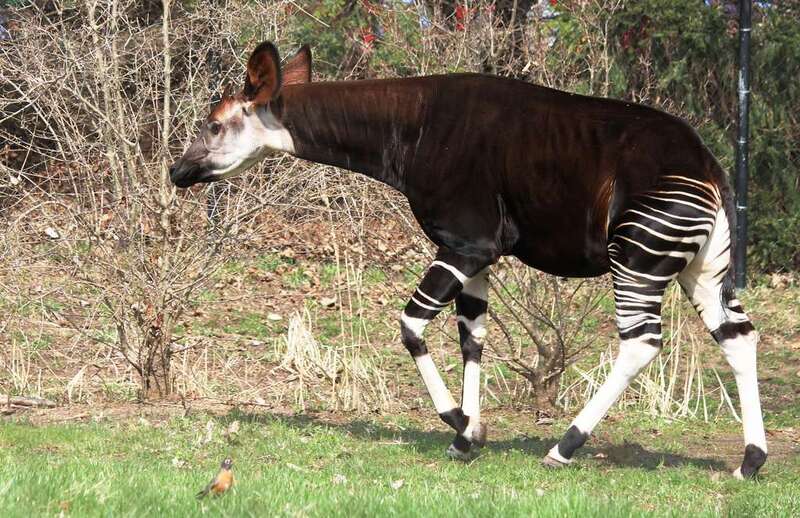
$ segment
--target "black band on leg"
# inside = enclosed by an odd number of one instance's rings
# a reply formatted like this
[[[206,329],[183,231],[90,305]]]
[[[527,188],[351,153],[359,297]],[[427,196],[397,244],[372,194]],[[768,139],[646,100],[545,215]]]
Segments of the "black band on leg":
[[[559,442],[558,445],[558,451],[561,456],[566,459],[571,459],[575,451],[584,445],[588,438],[588,434],[583,433],[573,424],[567,431]]]
[[[487,301],[462,292],[456,297],[456,302],[458,314],[465,317],[470,320],[475,320],[477,317],[486,313],[488,305]]]
[[[459,331],[462,335],[461,346],[462,357],[464,363],[471,361],[478,363],[481,363],[483,344],[471,336],[463,323],[458,324]]]
[[[451,410],[439,414],[441,419],[455,430],[458,434],[462,434],[468,425],[469,417],[464,414],[461,408],[458,407]]]
[[[458,322],[458,326],[463,362],[472,361],[480,364],[483,348],[483,343],[474,337],[469,329],[464,322]],[[488,306],[487,301],[474,296],[462,293],[457,296],[456,301],[456,306],[458,315],[467,319],[473,321],[486,314]]]
[[[418,336],[403,323],[401,321],[401,340],[406,349],[408,350],[412,357],[418,357],[429,353],[424,340]]]
[[[748,319],[747,321],[737,322],[725,322],[720,327],[715,330],[711,331],[711,333],[715,340],[719,343],[735,338],[739,336],[744,336],[754,331],[754,327]]]
[[[741,473],[744,478],[750,478],[756,475],[767,459],[767,453],[757,446],[752,444],[748,444],[745,449],[745,453],[743,462],[741,466]]]

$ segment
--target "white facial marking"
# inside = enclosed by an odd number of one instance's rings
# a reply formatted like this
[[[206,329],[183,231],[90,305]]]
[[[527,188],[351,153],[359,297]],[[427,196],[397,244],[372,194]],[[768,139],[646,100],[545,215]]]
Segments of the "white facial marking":
[[[258,110],[258,117],[263,126],[263,141],[267,147],[273,150],[295,154],[295,146],[291,135],[288,131],[276,118],[268,106],[265,110]]]
[[[291,135],[276,118],[269,107],[257,107],[233,102],[232,107],[221,114],[224,118],[221,122],[228,127],[220,137],[208,136],[206,145],[208,152],[206,159],[209,163],[209,168],[213,177],[218,180],[232,177],[242,173],[259,161],[270,151],[294,153],[295,149]],[[230,122],[235,117],[241,117],[237,122]]]

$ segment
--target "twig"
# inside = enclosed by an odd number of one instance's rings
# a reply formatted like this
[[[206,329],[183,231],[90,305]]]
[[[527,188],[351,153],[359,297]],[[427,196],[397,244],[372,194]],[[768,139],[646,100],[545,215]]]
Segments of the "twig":
[[[14,405],[27,407],[48,408],[54,408],[58,405],[53,401],[41,398],[33,397],[16,396],[0,395],[0,404],[8,406]]]

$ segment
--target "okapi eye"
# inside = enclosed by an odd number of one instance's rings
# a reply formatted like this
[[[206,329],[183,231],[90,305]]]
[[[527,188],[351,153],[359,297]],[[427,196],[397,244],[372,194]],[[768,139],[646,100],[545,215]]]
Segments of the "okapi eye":
[[[220,133],[222,126],[223,125],[218,122],[214,121],[214,122],[209,123],[208,128],[212,135],[217,135]]]

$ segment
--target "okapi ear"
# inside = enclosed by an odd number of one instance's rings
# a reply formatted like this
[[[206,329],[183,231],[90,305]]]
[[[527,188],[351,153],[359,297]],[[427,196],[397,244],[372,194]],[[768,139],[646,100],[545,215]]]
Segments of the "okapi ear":
[[[311,82],[311,71],[312,57],[310,49],[308,45],[303,45],[294,56],[285,63],[283,67],[283,85],[300,84]]]
[[[265,104],[277,97],[281,87],[281,71],[278,51],[271,42],[262,42],[253,52],[248,60],[243,93],[246,98],[256,104]]]

